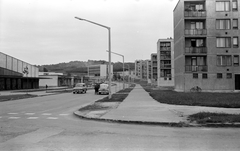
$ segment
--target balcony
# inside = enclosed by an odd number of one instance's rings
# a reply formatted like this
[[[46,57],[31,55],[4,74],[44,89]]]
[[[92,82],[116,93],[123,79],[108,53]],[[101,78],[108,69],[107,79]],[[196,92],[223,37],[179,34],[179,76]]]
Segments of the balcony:
[[[186,65],[185,67],[185,71],[188,72],[207,72],[207,65]]]
[[[206,17],[206,11],[204,10],[190,10],[186,9],[184,12],[184,16],[187,17]]]
[[[207,34],[207,30],[205,29],[185,29],[185,35],[206,35]]]
[[[186,47],[185,50],[185,54],[207,54],[207,47]]]

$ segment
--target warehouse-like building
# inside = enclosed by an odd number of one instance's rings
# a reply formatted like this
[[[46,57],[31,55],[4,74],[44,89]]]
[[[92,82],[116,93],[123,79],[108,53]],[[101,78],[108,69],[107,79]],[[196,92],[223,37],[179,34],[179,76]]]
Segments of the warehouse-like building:
[[[38,88],[39,86],[39,79],[38,75],[39,73],[39,69],[35,66],[15,58],[1,52],[0,53],[0,91],[3,90],[7,90],[26,89],[31,89]]]

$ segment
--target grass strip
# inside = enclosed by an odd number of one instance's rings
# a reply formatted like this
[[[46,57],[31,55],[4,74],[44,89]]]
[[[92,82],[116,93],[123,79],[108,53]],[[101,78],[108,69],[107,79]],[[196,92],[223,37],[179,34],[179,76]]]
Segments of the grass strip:
[[[25,94],[20,94],[16,95],[6,95],[0,96],[0,102],[2,102],[14,100],[23,99],[37,97],[37,95]]]
[[[203,112],[199,112],[201,113],[197,113],[189,116],[188,119],[190,122],[194,122],[195,121],[199,124],[217,123],[240,123],[240,114],[233,114],[219,113]]]

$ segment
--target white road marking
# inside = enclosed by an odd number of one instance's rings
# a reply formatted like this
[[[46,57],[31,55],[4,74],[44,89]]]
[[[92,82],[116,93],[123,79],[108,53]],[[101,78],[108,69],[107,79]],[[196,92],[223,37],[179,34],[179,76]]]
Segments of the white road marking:
[[[25,115],[34,115],[36,113],[25,113]]]
[[[29,117],[26,119],[38,119],[40,117]]]
[[[10,117],[7,119],[19,119],[21,117]]]
[[[44,113],[41,115],[53,115],[50,113]]]
[[[9,113],[7,114],[14,115],[19,114],[17,113]]]
[[[58,114],[61,116],[68,116],[70,114]]]
[[[59,119],[56,117],[49,117],[46,119]]]

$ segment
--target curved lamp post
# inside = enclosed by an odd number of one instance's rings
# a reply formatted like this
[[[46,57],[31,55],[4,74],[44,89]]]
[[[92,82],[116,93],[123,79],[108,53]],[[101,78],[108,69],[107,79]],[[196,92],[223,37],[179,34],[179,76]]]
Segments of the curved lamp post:
[[[79,20],[88,22],[102,27],[108,29],[108,31],[109,35],[108,33],[109,41],[109,65],[108,70],[109,84],[109,99],[111,99],[111,32],[110,27],[104,25],[94,22],[81,18],[77,17],[74,18]]]
[[[120,55],[119,56],[123,57],[123,89],[125,89],[125,85],[124,78],[125,74],[124,76],[124,55],[118,53],[112,52],[109,53],[112,53],[116,55]],[[107,49],[107,52],[109,52],[109,51]]]

